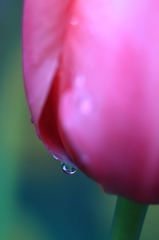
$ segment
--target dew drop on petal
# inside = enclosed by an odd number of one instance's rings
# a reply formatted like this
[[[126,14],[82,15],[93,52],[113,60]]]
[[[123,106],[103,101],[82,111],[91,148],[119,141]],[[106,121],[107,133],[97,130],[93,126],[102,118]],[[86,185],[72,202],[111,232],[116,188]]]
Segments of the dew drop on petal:
[[[77,25],[79,21],[78,20],[77,16],[73,15],[72,15],[69,22],[71,23],[69,24],[76,25]]]
[[[81,113],[86,114],[90,113],[91,112],[93,107],[92,108],[92,104],[90,100],[90,99],[85,99],[82,101],[81,102],[79,106]]]
[[[76,88],[80,88],[84,87],[85,81],[85,77],[83,76],[77,76],[74,81],[74,85]]]
[[[31,118],[31,123],[34,124],[33,118]]]
[[[75,173],[77,170],[78,169],[74,169],[76,168],[70,166],[65,163],[61,163],[62,171],[63,169],[64,173],[69,174],[70,174],[70,175]]]

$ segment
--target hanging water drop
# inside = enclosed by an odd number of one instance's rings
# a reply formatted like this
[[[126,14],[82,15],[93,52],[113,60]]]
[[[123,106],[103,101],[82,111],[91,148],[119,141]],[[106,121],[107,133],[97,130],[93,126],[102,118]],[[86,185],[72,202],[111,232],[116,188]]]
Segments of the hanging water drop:
[[[71,174],[70,175],[75,173],[77,170],[73,167],[70,166],[65,163],[61,163],[62,170],[67,174]]]

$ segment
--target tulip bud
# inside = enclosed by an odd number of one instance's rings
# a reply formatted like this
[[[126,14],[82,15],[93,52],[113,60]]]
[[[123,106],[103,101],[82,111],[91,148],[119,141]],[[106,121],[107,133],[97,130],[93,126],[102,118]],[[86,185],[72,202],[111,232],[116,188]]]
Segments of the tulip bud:
[[[23,16],[23,65],[25,85],[28,102],[37,133],[49,151],[63,162],[79,168],[92,179],[101,184],[106,192],[120,195],[140,203],[159,203],[159,5],[157,0],[135,0],[121,1],[89,0],[85,1],[79,0],[75,1],[67,0],[25,0]]]

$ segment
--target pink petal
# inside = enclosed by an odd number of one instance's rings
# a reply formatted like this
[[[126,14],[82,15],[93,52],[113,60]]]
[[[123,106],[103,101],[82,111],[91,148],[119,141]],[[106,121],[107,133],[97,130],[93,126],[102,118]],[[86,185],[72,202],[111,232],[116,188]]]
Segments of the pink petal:
[[[69,161],[68,154],[83,172],[102,185],[106,192],[118,194],[142,203],[159,203],[159,113],[158,109],[159,103],[159,25],[159,4],[157,0],[137,0],[121,1],[89,0],[85,1],[79,0],[75,1],[63,0],[25,0],[23,29],[23,62],[26,91],[31,111],[37,132],[48,149],[64,161]]]
[[[72,21],[65,37],[65,45],[62,53],[61,72],[59,75],[59,88],[61,92],[59,111],[60,122],[59,125],[61,138],[65,147],[79,168],[90,177],[96,181],[101,183],[106,192],[118,194],[139,202],[146,203],[159,203],[159,91],[159,3],[155,0],[107,1],[100,0],[89,0],[85,1],[76,1],[72,17]]]

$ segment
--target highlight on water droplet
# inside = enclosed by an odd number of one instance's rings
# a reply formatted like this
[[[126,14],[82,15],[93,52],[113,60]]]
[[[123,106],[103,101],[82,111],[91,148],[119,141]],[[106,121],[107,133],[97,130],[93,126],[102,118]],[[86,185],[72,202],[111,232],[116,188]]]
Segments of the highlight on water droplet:
[[[54,159],[55,158],[57,160],[59,160],[58,157],[57,157],[54,155],[52,155]]]
[[[75,173],[77,170],[77,169],[73,167],[68,165],[65,163],[61,163],[62,171],[63,169],[64,173],[69,174],[70,174],[70,175]]]

